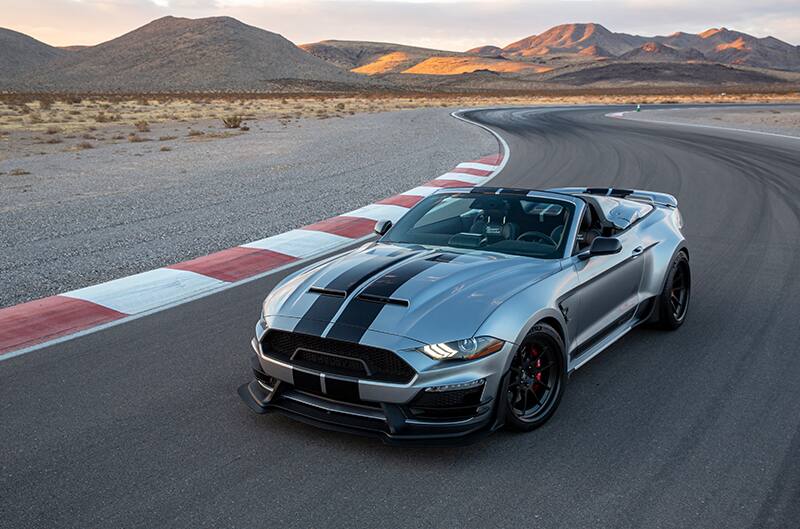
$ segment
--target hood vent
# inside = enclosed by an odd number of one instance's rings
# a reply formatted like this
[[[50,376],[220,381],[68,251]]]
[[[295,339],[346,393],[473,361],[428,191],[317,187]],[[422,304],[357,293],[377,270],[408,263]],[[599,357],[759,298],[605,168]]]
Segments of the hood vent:
[[[335,297],[339,297],[343,298],[346,297],[346,292],[342,290],[329,289],[318,287],[313,286],[309,288],[308,292],[314,294],[330,296]]]
[[[452,262],[459,254],[447,253],[440,253],[426,259],[429,260],[427,261],[446,263]]]
[[[393,298],[381,296],[368,294],[361,294],[357,296],[357,299],[370,302],[385,304],[390,304],[406,307],[410,306],[408,300],[402,299]]]

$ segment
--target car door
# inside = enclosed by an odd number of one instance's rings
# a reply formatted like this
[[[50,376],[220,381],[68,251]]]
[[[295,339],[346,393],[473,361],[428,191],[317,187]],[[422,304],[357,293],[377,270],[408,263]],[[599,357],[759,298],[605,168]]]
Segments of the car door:
[[[639,302],[639,289],[644,269],[642,256],[643,247],[635,229],[619,234],[618,238],[623,249],[617,254],[593,256],[584,260],[574,256],[574,266],[577,273],[579,285],[577,295],[581,298],[578,306],[577,325],[578,329],[571,357],[577,357],[599,340],[632,317]]]

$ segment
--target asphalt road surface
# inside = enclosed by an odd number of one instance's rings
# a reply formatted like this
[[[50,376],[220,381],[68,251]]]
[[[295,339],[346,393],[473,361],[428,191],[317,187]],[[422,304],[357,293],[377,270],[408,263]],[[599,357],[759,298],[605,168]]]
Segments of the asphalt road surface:
[[[315,429],[276,415],[255,416],[239,400],[235,388],[248,379],[248,344],[263,295],[279,278],[266,278],[167,311],[0,363],[0,526],[11,528],[238,527],[434,527],[799,527],[800,512],[800,140],[616,120],[604,117],[612,108],[479,110],[469,115],[501,132],[511,146],[511,159],[495,184],[540,188],[573,184],[645,188],[676,194],[684,214],[694,276],[692,305],[685,325],[677,332],[637,329],[573,375],[558,413],[546,426],[530,434],[500,432],[468,448],[393,448],[372,440]]]

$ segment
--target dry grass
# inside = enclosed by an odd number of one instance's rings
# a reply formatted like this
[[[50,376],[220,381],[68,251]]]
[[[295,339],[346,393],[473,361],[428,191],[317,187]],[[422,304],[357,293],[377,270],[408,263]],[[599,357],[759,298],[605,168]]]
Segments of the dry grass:
[[[11,176],[20,176],[27,175],[31,174],[31,173],[23,169],[17,168],[16,169],[12,169],[8,174]]]
[[[242,117],[237,115],[231,115],[233,116],[222,117],[222,121],[225,128],[233,129],[241,127],[242,122]]]
[[[299,119],[324,119],[339,118],[358,113],[371,113],[429,107],[474,107],[495,105],[600,104],[718,103],[800,102],[800,92],[766,93],[747,91],[720,93],[682,93],[677,89],[656,90],[630,89],[611,94],[599,90],[501,93],[449,93],[403,92],[327,94],[194,94],[70,95],[0,94],[0,140],[18,142],[19,133],[7,140],[4,135],[19,132],[65,138],[74,137],[109,142],[125,141],[134,143],[152,140],[141,135],[165,123],[173,125],[180,123],[189,128],[187,135],[190,141],[206,141],[242,134],[244,121],[274,120],[285,127]],[[173,134],[157,137],[161,141],[177,139]],[[103,130],[108,132],[102,140],[103,135],[88,133]],[[222,133],[223,126],[238,130]],[[129,134],[131,126],[136,132]]]

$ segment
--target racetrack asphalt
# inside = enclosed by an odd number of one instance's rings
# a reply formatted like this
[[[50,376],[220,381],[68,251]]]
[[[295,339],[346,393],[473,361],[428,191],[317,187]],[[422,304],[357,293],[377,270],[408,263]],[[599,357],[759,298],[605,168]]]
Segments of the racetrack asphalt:
[[[605,117],[614,107],[473,110],[465,115],[500,132],[512,148],[510,160],[492,184],[536,188],[573,185],[633,187],[676,194],[685,220],[693,273],[693,296],[686,324],[675,333],[639,328],[572,375],[559,411],[542,429],[526,434],[500,432],[466,448],[395,448],[367,439],[319,430],[276,415],[251,415],[236,395],[236,387],[249,378],[249,341],[263,296],[280,276],[271,276],[143,318],[3,362],[0,373],[0,527],[238,527],[737,527],[797,527],[800,519],[800,179],[800,140],[636,122]]]

